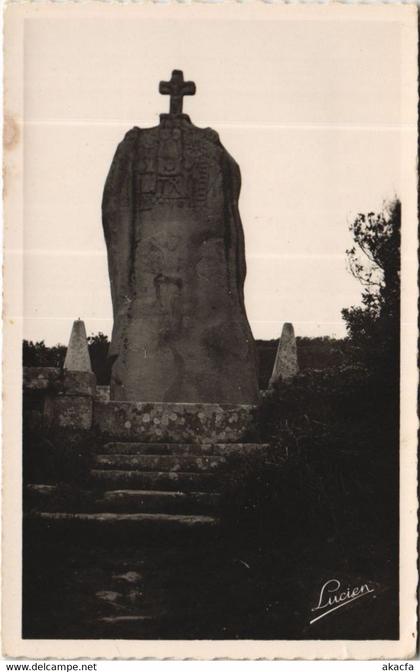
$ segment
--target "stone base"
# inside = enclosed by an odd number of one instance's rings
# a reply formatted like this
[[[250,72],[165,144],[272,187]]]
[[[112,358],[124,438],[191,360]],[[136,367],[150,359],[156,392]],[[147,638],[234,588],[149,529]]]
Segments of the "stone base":
[[[56,367],[23,367],[23,387],[24,391],[44,391],[51,390],[58,382],[60,380],[61,370]]]
[[[110,401],[110,386],[108,385],[97,385],[96,388],[96,399],[99,401]]]
[[[25,392],[29,391],[33,392],[44,391],[55,395],[78,396],[91,396],[95,395],[96,389],[96,377],[92,372],[86,371],[75,371],[65,370],[55,367],[23,367],[23,387]]]
[[[249,428],[256,406],[249,405],[187,404],[104,401],[94,401],[93,425],[107,436],[153,443],[166,442],[172,443],[178,442],[209,443],[213,442],[234,443],[241,441]]]
[[[93,403],[91,397],[80,397],[60,396],[47,401],[47,409],[45,413],[50,419],[49,422],[50,426],[65,427],[76,429],[84,429],[89,430],[92,426],[92,409]]]
[[[63,370],[60,381],[60,385],[56,386],[57,393],[60,395],[71,396],[73,397],[78,396],[84,396],[93,397],[96,392],[96,377],[92,372],[84,371],[75,371]]]
[[[92,423],[93,398],[96,392],[96,377],[91,371],[75,371],[65,370],[55,367],[23,367],[23,414],[26,425],[32,430],[57,426],[78,429],[91,429]]]

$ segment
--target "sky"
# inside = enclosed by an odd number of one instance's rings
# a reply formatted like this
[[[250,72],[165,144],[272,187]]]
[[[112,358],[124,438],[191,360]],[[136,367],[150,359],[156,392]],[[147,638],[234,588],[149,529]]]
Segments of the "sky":
[[[237,161],[242,172],[242,188],[239,205],[244,229],[248,273],[245,286],[246,311],[255,338],[278,338],[283,322],[293,322],[297,336],[345,336],[345,328],[340,309],[360,303],[361,286],[347,270],[345,250],[353,245],[348,226],[357,213],[380,209],[384,200],[400,194],[402,175],[402,136],[416,122],[402,110],[403,83],[401,67],[402,26],[396,20],[331,20],[292,20],[290,14],[274,13],[269,20],[226,19],[217,10],[210,20],[191,19],[183,7],[175,20],[167,20],[163,6],[149,18],[128,16],[115,19],[30,18],[25,22],[24,103],[24,338],[67,344],[74,319],[84,319],[88,334],[112,331],[112,310],[100,208],[103,186],[117,144],[132,126],[149,127],[158,124],[158,114],[168,110],[168,98],[158,94],[158,82],[169,79],[172,69],[182,69],[186,79],[196,81],[197,95],[184,99],[184,110],[197,126],[216,128],[224,145]]]

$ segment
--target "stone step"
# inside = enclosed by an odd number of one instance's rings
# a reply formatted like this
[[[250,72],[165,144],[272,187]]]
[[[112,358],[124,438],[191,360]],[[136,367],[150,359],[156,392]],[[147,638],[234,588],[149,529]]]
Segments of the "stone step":
[[[157,490],[133,490],[127,489],[109,490],[99,494],[93,491],[81,490],[77,499],[72,506],[67,499],[60,501],[58,497],[60,490],[59,486],[36,484],[29,484],[25,489],[25,510],[30,511],[57,512],[83,511],[92,512],[116,512],[133,513],[140,512],[149,513],[154,512],[168,514],[201,514],[212,513],[218,506],[220,499],[220,494],[211,492],[185,492]]]
[[[57,485],[45,484],[27,484],[25,487],[26,494],[36,497],[41,498],[47,498],[52,496],[52,495],[56,494],[58,487]]]
[[[35,510],[50,511],[95,511],[95,500],[97,496],[97,492],[93,489],[89,490],[61,484],[60,485],[40,484],[27,484],[24,489],[24,498],[23,502],[25,511]]]
[[[151,634],[154,639],[158,637],[162,626],[160,616],[144,614],[138,615],[113,615],[101,617],[89,623],[89,628],[91,633],[91,638],[98,639],[137,639],[150,638]]]
[[[50,510],[53,505],[55,499],[58,492],[58,489],[56,485],[37,484],[29,484],[24,487],[23,496],[23,503],[24,511],[35,509],[40,510]]]
[[[121,488],[125,489],[128,485],[141,489],[180,491],[208,491],[210,490],[217,491],[217,481],[214,474],[202,472],[173,472],[151,471],[98,469],[94,469],[90,471],[92,481],[99,485],[103,485],[108,489]]]
[[[226,462],[225,458],[217,456],[183,455],[143,455],[121,454],[100,454],[95,456],[94,462],[95,467],[102,469],[133,470],[138,469],[146,471],[157,471],[162,472],[166,471],[177,472],[197,472],[214,471],[221,468]]]
[[[258,443],[234,443],[230,444],[220,443],[206,443],[202,444],[192,443],[150,443],[127,441],[115,441],[105,443],[101,448],[101,454],[114,454],[121,455],[125,454],[140,455],[181,455],[216,456],[227,457],[231,455],[246,455],[261,452],[268,448],[268,444]]]
[[[218,506],[220,499],[220,493],[198,492],[155,491],[133,490],[111,490],[103,493],[102,497],[95,502],[95,510],[100,511],[143,512],[158,512],[167,514],[182,513],[189,513],[200,514],[213,512]]]
[[[157,620],[155,616],[149,615],[121,615],[117,616],[107,616],[98,618],[95,622],[101,625],[109,625],[114,627],[121,625],[132,625],[136,626],[155,621]]]
[[[71,527],[79,524],[93,528],[102,527],[120,529],[133,528],[137,530],[152,531],[200,529],[216,527],[219,521],[215,516],[184,515],[153,513],[111,513],[107,512],[87,513],[37,512],[33,512],[25,517],[31,521],[46,523],[50,529],[52,525],[58,526]]]

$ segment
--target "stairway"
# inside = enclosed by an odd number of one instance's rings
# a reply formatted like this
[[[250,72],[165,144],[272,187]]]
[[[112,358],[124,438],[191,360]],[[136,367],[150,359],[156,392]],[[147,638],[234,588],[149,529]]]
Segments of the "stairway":
[[[220,456],[201,456],[199,445],[194,452],[192,446],[185,447],[181,444],[150,444],[131,442],[114,442],[103,445],[103,453],[95,455],[94,466],[91,472],[91,479],[102,492],[95,505],[102,511],[113,512],[105,514],[108,520],[130,522],[144,527],[154,525],[167,528],[194,527],[211,527],[217,524],[217,508],[218,500],[216,472],[226,461]]]
[[[216,528],[219,522],[218,511],[220,500],[221,473],[228,467],[227,459],[230,455],[247,453],[262,449],[262,444],[222,444],[146,443],[131,441],[111,441],[103,444],[93,456],[88,489],[80,493],[80,499],[71,510],[59,502],[60,486],[30,485],[26,488],[28,519],[52,526],[66,527],[77,525],[90,528],[102,528],[169,531]]]
[[[28,484],[25,489],[25,567],[29,567],[25,599],[29,612],[36,615],[25,629],[26,636],[35,637],[110,638],[140,639],[166,637],[175,638],[184,632],[195,632],[196,621],[205,623],[218,614],[220,595],[217,589],[220,571],[229,573],[231,559],[225,560],[223,536],[219,536],[223,473],[232,467],[228,457],[260,451],[264,444],[238,444],[148,443],[115,439],[101,444],[92,456],[90,472],[83,489],[65,485]],[[63,600],[54,601],[56,594],[63,594]]]

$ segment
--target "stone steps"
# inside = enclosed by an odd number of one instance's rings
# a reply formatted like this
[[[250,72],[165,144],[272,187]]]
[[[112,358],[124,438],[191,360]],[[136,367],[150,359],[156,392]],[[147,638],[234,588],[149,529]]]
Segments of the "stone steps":
[[[39,484],[28,484],[24,490],[24,511],[43,511],[47,512],[58,511],[56,512],[67,511],[71,512],[83,510],[93,511],[97,494],[95,491],[59,485]]]
[[[115,632],[115,626],[124,626],[124,631],[126,630],[126,626],[133,626],[137,628],[140,624],[141,626],[145,623],[149,623],[158,620],[154,616],[147,614],[143,614],[141,615],[129,615],[107,616],[96,619],[95,623],[101,625],[107,625],[112,626],[112,631]]]
[[[99,512],[122,513],[149,513],[178,514],[211,514],[215,512],[220,501],[220,494],[213,492],[192,492],[120,489],[121,490],[109,490],[97,492],[84,490],[80,491],[79,509],[83,501],[86,509],[93,513]],[[28,485],[25,489],[26,510],[33,511],[54,512],[58,513],[65,512],[69,505],[68,501],[59,499],[60,490],[58,486],[46,485]]]
[[[28,484],[25,488],[25,493],[39,500],[50,497],[56,493],[58,489],[58,486],[49,484]]]
[[[148,614],[136,615],[116,615],[104,616],[96,619],[92,624],[93,632],[99,631],[101,634],[94,637],[104,639],[109,637],[112,632],[112,639],[128,638],[141,639],[141,635],[148,631],[152,626],[155,630],[158,626],[160,621],[159,617],[153,616]]]
[[[123,490],[113,490],[104,492],[101,498],[96,501],[95,506],[96,510],[109,511],[147,512],[174,513],[184,513],[193,512],[197,514],[210,513],[216,510],[220,500],[220,496],[218,493],[202,492],[193,492],[187,493],[183,492],[165,491]]]
[[[132,431],[128,441],[117,439],[105,441],[94,454],[87,489],[46,485],[33,485],[25,490],[25,507],[31,525],[41,532],[53,528],[61,534],[74,531],[88,537],[96,533],[101,537],[104,529],[123,539],[134,530],[147,531],[160,537],[161,533],[217,528],[218,522],[218,510],[221,500],[222,474],[229,466],[229,456],[257,454],[267,447],[263,444],[249,443],[223,443],[211,440],[203,444],[183,441],[177,442],[147,442],[132,439],[137,434]],[[128,404],[130,418],[136,417],[136,410],[142,413],[142,423],[149,409],[144,405]],[[220,411],[227,412],[219,407],[204,410],[202,405],[199,412],[212,421]],[[168,408],[164,404],[157,417],[163,422]],[[108,406],[104,406],[114,413],[122,409],[120,404]],[[191,422],[197,417],[191,410]],[[175,417],[178,410],[170,410]]]
[[[90,473],[91,479],[94,484],[105,487],[108,489],[126,489],[129,485],[137,489],[148,490],[193,491],[217,491],[218,485],[215,474],[203,472],[181,472],[126,470],[104,469],[92,469]]]
[[[225,458],[217,456],[179,455],[144,455],[122,454],[97,454],[94,459],[95,468],[100,469],[125,470],[135,470],[165,472],[203,472],[214,471],[221,468],[226,462]]]
[[[112,564],[107,566],[101,577],[102,589],[94,591],[97,602],[97,615],[89,624],[94,638],[127,638],[140,639],[148,636],[152,633],[158,634],[162,629],[171,607],[167,599],[167,580],[165,574],[157,567],[156,556],[145,561],[145,559],[138,560],[123,567],[114,568]]]
[[[125,454],[140,455],[183,455],[214,456],[227,457],[233,455],[246,455],[260,452],[268,447],[268,444],[254,443],[236,443],[232,444],[220,443],[205,443],[201,444],[195,443],[150,443],[127,441],[112,441],[104,444],[101,449],[101,454],[114,454],[121,455]]]
[[[86,527],[118,528],[119,531],[131,529],[146,531],[160,532],[193,529],[207,529],[217,526],[218,520],[215,516],[163,514],[159,513],[111,513],[107,512],[85,513],[41,512],[32,512],[26,515],[26,520],[44,523],[51,529],[51,526],[68,528],[82,524]]]

